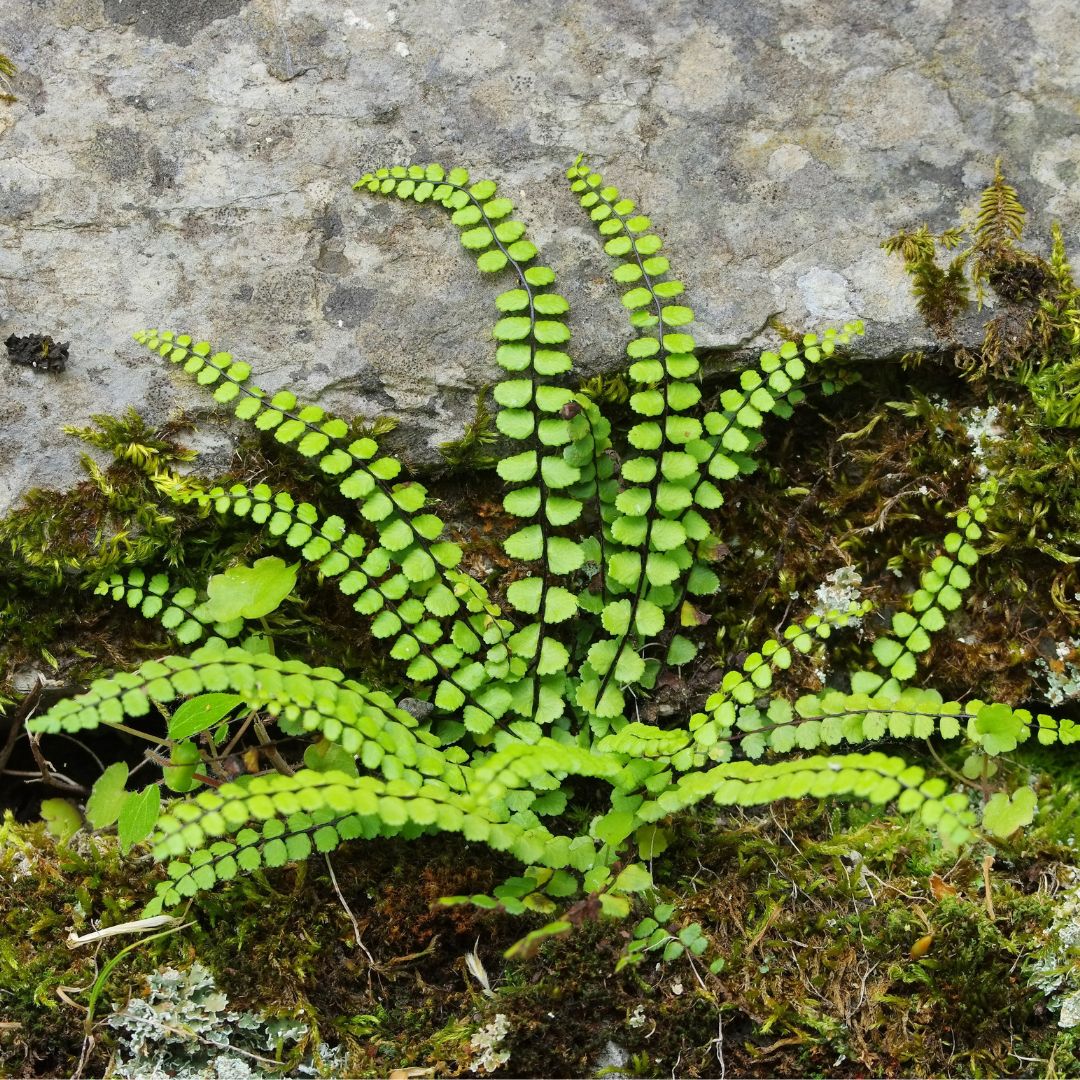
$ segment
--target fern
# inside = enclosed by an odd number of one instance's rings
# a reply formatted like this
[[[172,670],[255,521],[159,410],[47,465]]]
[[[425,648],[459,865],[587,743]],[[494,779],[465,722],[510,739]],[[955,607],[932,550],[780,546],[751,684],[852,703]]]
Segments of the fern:
[[[626,377],[572,389],[567,302],[495,183],[436,165],[378,169],[357,181],[361,192],[443,207],[481,273],[502,276],[492,336],[503,375],[493,389],[496,428],[509,444],[495,466],[506,487],[502,506],[517,524],[502,546],[519,569],[497,595],[460,568],[463,549],[447,535],[428,493],[373,437],[284,391],[272,395],[253,384],[249,365],[184,333],[147,329],[136,339],[192,376],[240,419],[306,459],[322,479],[323,493],[312,503],[266,485],[209,486],[177,474],[157,450],[136,455],[164,499],[255,527],[347,597],[429,713],[420,721],[387,694],[335,669],[277,657],[251,629],[270,608],[222,604],[220,582],[139,566],[101,578],[96,591],[159,623],[181,644],[203,643],[189,655],[167,655],[105,679],[29,722],[32,732],[73,732],[103,724],[120,727],[199,694],[228,695],[203,721],[170,722],[166,736],[144,736],[169,748],[174,789],[196,788],[197,738],[233,709],[272,716],[286,737],[316,736],[335,753],[305,757],[305,769],[220,784],[168,804],[151,840],[168,870],[148,914],[256,867],[280,865],[355,838],[451,831],[514,855],[527,867],[525,878],[490,897],[448,898],[519,911],[584,891],[609,915],[626,915],[629,895],[650,888],[651,874],[633,858],[633,841],[665,817],[703,802],[749,807],[791,797],[856,797],[917,815],[952,845],[972,838],[977,820],[966,795],[873,745],[883,739],[966,739],[975,752],[995,757],[1035,734],[1042,743],[1076,741],[1076,725],[994,703],[952,701],[913,684],[920,657],[963,600],[996,486],[991,480],[971,495],[909,599],[845,686],[802,695],[781,685],[797,656],[813,656],[872,609],[868,602],[794,622],[717,678],[715,690],[689,718],[664,726],[638,720],[634,700],[651,693],[663,671],[701,662],[697,629],[721,584],[710,563],[724,486],[757,469],[767,418],[783,421],[811,392],[836,393],[857,376],[837,359],[861,324],[783,342],[706,402],[688,307],[648,216],[579,159],[569,171],[570,187],[602,236],[632,329]],[[577,776],[607,787],[610,800],[583,831],[565,831]],[[907,260],[932,261],[934,239],[920,233],[895,240]],[[1002,190],[985,228],[1011,230],[1016,217]],[[617,432],[600,406],[625,403],[633,423]],[[526,939],[525,949],[571,925],[558,919]],[[472,443],[484,444],[482,398]],[[297,580],[290,567],[273,603]]]

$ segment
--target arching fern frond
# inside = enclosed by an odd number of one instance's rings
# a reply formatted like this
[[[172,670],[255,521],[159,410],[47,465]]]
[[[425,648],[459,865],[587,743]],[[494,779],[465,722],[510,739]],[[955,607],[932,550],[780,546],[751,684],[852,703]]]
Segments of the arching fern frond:
[[[455,791],[434,780],[413,776],[385,780],[333,771],[301,770],[294,775],[255,777],[200,794],[176,806],[159,820],[154,839],[154,856],[169,861],[169,880],[162,883],[146,911],[152,915],[188,896],[233,877],[238,872],[307,858],[313,850],[329,852],[346,839],[401,835],[412,837],[431,831],[459,832],[469,839],[512,854],[524,863],[560,861],[569,866],[568,842],[560,846],[553,835],[540,824],[524,825],[499,812],[497,804]],[[567,849],[564,861],[558,854],[560,847]]]

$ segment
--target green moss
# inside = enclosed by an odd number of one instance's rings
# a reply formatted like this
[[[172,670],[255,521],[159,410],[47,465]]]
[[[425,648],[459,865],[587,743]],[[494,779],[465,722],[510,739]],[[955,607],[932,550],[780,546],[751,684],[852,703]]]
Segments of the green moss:
[[[533,962],[504,962],[500,953],[522,933],[521,922],[468,909],[432,906],[440,894],[487,890],[509,870],[487,850],[452,841],[376,842],[334,853],[333,868],[363,945],[321,862],[241,879],[228,893],[202,895],[186,913],[184,930],[131,950],[109,976],[95,1020],[141,991],[146,973],[165,967],[207,966],[235,1008],[301,1019],[310,1029],[298,1052],[308,1053],[318,1040],[346,1048],[349,1075],[380,1076],[395,1068],[431,1068],[448,1073],[474,1070],[473,1035],[501,1012],[507,1019],[505,1075],[591,1075],[610,1041],[627,1053],[635,1076],[717,1075],[721,1053],[729,1076],[866,1075],[1028,1076],[1022,1057],[1057,1057],[1061,1075],[1068,1075],[1076,1043],[1027,984],[1024,970],[1053,907],[1049,895],[1023,890],[1048,852],[1029,837],[1025,849],[990,875],[995,919],[987,914],[981,865],[954,862],[917,829],[874,820],[865,810],[798,803],[760,817],[690,817],[665,856],[661,893],[677,905],[672,926],[700,922],[711,943],[702,961],[651,962],[613,975],[629,927],[588,921],[569,939],[546,944]],[[70,1074],[83,1050],[84,1014],[61,998],[57,987],[88,987],[104,964],[134,938],[105,939],[96,952],[65,948],[66,933],[131,918],[152,882],[120,863],[111,840],[80,838],[80,851],[55,847],[39,826],[18,826],[6,821],[0,863],[0,982],[7,1019],[23,1026],[0,1043],[0,1070]],[[104,1071],[113,1035],[98,1025],[89,1071]],[[475,947],[495,994],[487,998],[463,960]],[[956,895],[935,900],[929,878],[943,874]],[[928,934],[934,935],[926,954],[913,961],[911,949]],[[85,991],[64,991],[75,1003],[86,1003]]]

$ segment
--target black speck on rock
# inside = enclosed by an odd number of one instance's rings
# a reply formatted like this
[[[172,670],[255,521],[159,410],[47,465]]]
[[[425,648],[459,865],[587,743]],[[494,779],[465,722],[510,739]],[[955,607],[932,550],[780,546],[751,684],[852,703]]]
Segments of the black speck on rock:
[[[64,371],[68,359],[69,343],[57,343],[49,336],[35,335],[19,336],[12,333],[5,342],[9,359],[11,363],[54,372]]]

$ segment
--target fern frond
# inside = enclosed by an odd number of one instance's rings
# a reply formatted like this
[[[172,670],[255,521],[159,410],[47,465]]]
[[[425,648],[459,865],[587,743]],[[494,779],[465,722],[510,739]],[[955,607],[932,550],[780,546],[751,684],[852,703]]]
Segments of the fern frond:
[[[859,798],[880,806],[895,799],[900,813],[918,813],[925,824],[933,826],[947,843],[954,846],[971,838],[975,818],[964,795],[956,793],[947,794],[945,782],[937,778],[926,779],[924,770],[897,757],[876,753],[790,759],[770,763],[736,762],[721,764],[709,770],[685,774],[659,796],[642,804],[636,812],[640,821],[656,821],[708,799],[722,806],[754,806],[790,798],[823,797]]]
[[[558,861],[570,866],[569,848],[540,824],[522,825],[492,809],[492,804],[452,790],[434,780],[417,777],[383,781],[372,777],[355,777],[340,771],[318,772],[303,769],[291,776],[254,777],[197,795],[194,799],[176,805],[159,820],[153,839],[155,857],[169,861],[169,881],[163,882],[146,912],[151,914],[246,870],[307,858],[313,850],[331,851],[346,838],[404,835],[414,837],[428,831],[460,832],[469,840],[482,842],[496,850],[507,850],[525,864]],[[231,841],[217,839],[229,835],[236,837]]]
[[[414,480],[391,484],[401,474],[401,462],[389,455],[378,456],[378,444],[369,436],[346,443],[349,425],[315,405],[299,406],[293,393],[283,390],[272,396],[250,382],[250,366],[223,352],[214,352],[209,342],[194,342],[190,335],[152,330],[135,334],[138,341],[195,376],[200,385],[217,387],[213,395],[221,403],[240,401],[233,409],[237,417],[264,431],[273,431],[275,440],[314,460],[322,472],[335,481],[339,493],[358,503],[361,516],[377,530],[387,565],[383,573],[400,568],[393,576],[404,581],[404,590],[415,592],[440,578],[440,568],[454,569],[462,554],[458,545],[437,539],[443,531],[442,520],[427,510],[427,490]],[[368,599],[377,611],[378,587]]]
[[[587,560],[581,544],[565,528],[580,519],[585,499],[601,500],[612,472],[594,403],[561,385],[560,378],[572,371],[572,361],[563,348],[571,337],[564,319],[570,307],[562,295],[552,290],[557,276],[551,268],[534,263],[538,250],[524,235],[524,225],[512,219],[512,201],[497,195],[494,181],[471,182],[467,170],[415,165],[376,170],[363,176],[353,187],[418,202],[434,201],[452,211],[451,222],[461,229],[461,244],[477,255],[477,267],[486,274],[509,269],[517,278],[516,287],[500,293],[495,302],[501,315],[492,332],[498,346],[495,359],[510,376],[495,386],[494,397],[500,408],[495,424],[501,433],[524,448],[499,460],[496,470],[510,488],[503,500],[506,512],[527,522],[503,543],[508,554],[536,570],[512,583],[505,594],[510,605],[525,620],[507,643],[511,653],[510,674],[535,679],[532,701],[525,708],[530,715],[541,708],[542,680],[548,681],[548,701],[562,698],[568,652],[556,628],[574,617],[579,602],[576,590],[556,581],[577,573]],[[543,710],[553,720],[562,714],[561,708]]]
[[[313,668],[297,660],[282,660],[268,653],[252,653],[214,638],[187,656],[169,656],[143,663],[137,670],[94,681],[85,693],[63,700],[30,722],[33,733],[77,732],[150,715],[154,705],[209,692],[227,692],[239,696],[248,710],[263,710],[306,732],[316,732],[378,767],[385,759],[390,770],[417,769],[427,775],[441,775],[450,769],[450,763],[431,746],[439,740],[417,728],[417,721],[382,692],[372,690],[330,668]]]
[[[682,282],[668,276],[670,266],[649,218],[636,212],[636,205],[579,159],[568,173],[572,189],[603,237],[605,253],[622,260],[612,273],[615,281],[626,288],[621,297],[637,335],[626,348],[632,362],[627,375],[635,388],[628,402],[641,419],[627,434],[631,448],[639,452],[623,461],[620,472],[624,489],[615,496],[604,532],[611,545],[607,577],[616,598],[604,606],[603,622],[612,637],[594,642],[582,671],[577,703],[605,718],[623,711],[623,687],[639,683],[650,686],[656,675],[640,651],[648,640],[663,633],[675,604],[674,587],[693,563],[690,544],[710,536],[710,527],[693,504],[692,481],[699,471],[692,451],[701,441],[701,421],[688,414],[701,400],[694,338],[683,329],[694,319],[692,308],[671,302],[685,291]],[[690,658],[697,649],[686,638],[681,650]],[[629,593],[628,599],[618,599],[619,592]]]
[[[236,637],[243,624],[235,625],[215,624],[199,617],[197,610],[198,592],[190,586],[175,583],[166,572],[161,571],[148,575],[143,567],[135,567],[125,572],[116,572],[96,584],[95,594],[109,596],[113,601],[125,603],[145,618],[158,620],[179,644],[191,644],[203,638],[211,625],[219,637]]]
[[[390,656],[408,664],[407,676],[422,683],[442,678],[434,696],[439,707],[456,710],[464,700],[463,690],[476,691],[482,683],[493,682],[488,695],[476,695],[476,702],[467,706],[470,730],[487,731],[510,706],[527,716],[534,710],[499,684],[518,681],[525,672],[525,664],[501,664],[507,648],[508,623],[485,615],[481,637],[495,653],[481,666],[471,657],[464,658],[454,632],[463,640],[474,641],[473,629],[453,623],[446,639],[439,619],[454,614],[462,580],[454,571],[462,556],[459,545],[441,538],[444,522],[427,507],[427,488],[413,480],[391,484],[401,473],[401,464],[391,455],[379,455],[376,440],[366,436],[347,443],[348,425],[314,405],[298,406],[294,395],[284,390],[272,396],[250,382],[250,366],[189,337],[169,331],[142,331],[135,339],[183,368],[205,386],[217,385],[214,398],[225,403],[238,399],[235,414],[262,430],[274,430],[275,439],[314,461],[336,485],[339,493],[358,503],[361,517],[371,524],[378,541],[363,552],[364,542],[354,534],[339,536],[342,548],[323,550],[336,542],[329,534],[314,535],[318,515],[314,507],[260,485],[248,492],[239,486],[202,493],[188,486],[179,491],[163,481],[161,490],[184,501],[211,502],[217,511],[248,515],[278,535],[329,570],[343,566],[342,557],[365,559],[340,578],[340,584],[357,592],[354,609],[372,617],[374,636],[390,640]],[[330,518],[322,527],[340,533],[340,519]]]
[[[892,635],[878,636],[873,647],[875,658],[893,677],[903,682],[911,679],[917,671],[917,656],[930,648],[930,634],[943,629],[949,613],[960,607],[963,590],[971,585],[970,569],[978,562],[979,554],[973,545],[982,535],[982,528],[996,499],[997,483],[992,478],[969,496],[968,507],[957,515],[958,531],[950,532],[945,538],[942,552],[920,576],[920,587],[910,598],[911,612],[898,612],[892,617]]]

